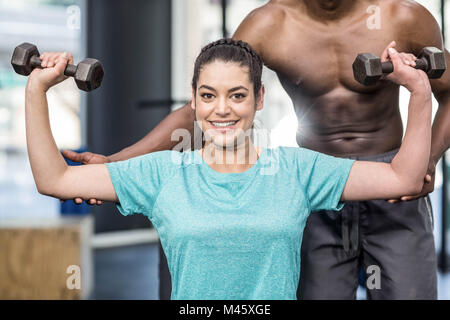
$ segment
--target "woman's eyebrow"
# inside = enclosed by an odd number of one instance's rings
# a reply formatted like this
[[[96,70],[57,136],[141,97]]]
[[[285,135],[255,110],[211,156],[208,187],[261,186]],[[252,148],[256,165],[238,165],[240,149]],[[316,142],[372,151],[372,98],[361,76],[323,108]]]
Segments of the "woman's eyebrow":
[[[199,88],[199,89],[204,88],[208,90],[210,90],[216,92],[216,90],[212,87],[205,85],[201,85]]]
[[[242,89],[248,91],[249,91],[246,87],[242,86],[238,86],[233,88],[229,90],[228,91],[228,92],[232,92],[237,91]]]
[[[236,86],[238,87],[234,87],[228,90],[228,92],[232,92],[237,91],[242,89],[248,91],[249,91],[246,87],[242,86]],[[202,85],[198,88],[200,89],[202,88],[216,92],[216,88],[215,90],[214,88],[207,85]]]

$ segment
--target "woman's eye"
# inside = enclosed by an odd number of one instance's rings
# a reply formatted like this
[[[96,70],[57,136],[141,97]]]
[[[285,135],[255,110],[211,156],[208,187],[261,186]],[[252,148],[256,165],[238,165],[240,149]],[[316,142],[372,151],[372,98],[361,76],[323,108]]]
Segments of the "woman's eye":
[[[245,95],[240,93],[236,93],[238,94],[234,94],[232,97],[236,99],[241,99],[245,97]]]
[[[207,99],[212,99],[213,97],[213,95],[208,93],[205,93],[201,94],[201,97]]]

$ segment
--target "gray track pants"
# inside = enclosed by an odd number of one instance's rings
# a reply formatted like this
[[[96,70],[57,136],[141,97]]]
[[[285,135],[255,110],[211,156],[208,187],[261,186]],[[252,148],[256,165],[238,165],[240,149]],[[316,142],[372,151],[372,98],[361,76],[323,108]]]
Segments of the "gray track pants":
[[[297,296],[301,299],[355,299],[360,269],[370,271],[368,275],[371,281],[371,288],[367,288],[367,299],[437,299],[437,261],[434,243],[433,228],[433,215],[429,196],[411,201],[391,204],[383,200],[355,202],[347,202],[342,211],[322,211],[313,213],[309,216],[304,232],[301,253],[301,272]],[[381,162],[391,162],[398,149],[381,155],[357,158],[357,160],[367,160]],[[375,277],[379,275],[379,282]]]

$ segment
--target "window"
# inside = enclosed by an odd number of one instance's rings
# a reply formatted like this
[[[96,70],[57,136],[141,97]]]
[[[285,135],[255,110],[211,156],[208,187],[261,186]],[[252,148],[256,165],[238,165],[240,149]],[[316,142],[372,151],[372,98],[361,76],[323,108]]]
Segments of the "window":
[[[82,0],[67,0],[63,1],[49,0],[17,0],[13,1],[1,0],[0,5],[0,186],[0,219],[10,217],[21,218],[25,216],[42,216],[46,217],[58,215],[59,201],[49,197],[43,197],[37,193],[28,160],[26,150],[24,107],[24,90],[28,78],[15,73],[11,65],[11,55],[15,47],[23,42],[29,42],[36,45],[40,53],[47,51],[65,51],[73,53],[76,64],[83,55],[81,16]],[[80,107],[82,99],[80,92],[72,79],[68,79],[47,92],[51,125],[58,147],[63,148],[79,148],[81,144],[81,134]]]

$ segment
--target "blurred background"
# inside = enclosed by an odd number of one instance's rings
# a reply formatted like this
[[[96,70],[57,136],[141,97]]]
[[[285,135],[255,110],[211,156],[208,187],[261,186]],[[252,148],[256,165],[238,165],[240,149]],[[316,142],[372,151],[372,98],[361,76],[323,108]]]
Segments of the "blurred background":
[[[87,94],[79,90],[72,79],[65,81],[48,92],[51,127],[59,149],[86,150],[107,155],[117,152],[141,139],[169,113],[183,105],[190,97],[190,85],[194,60],[202,46],[224,36],[231,36],[247,14],[254,9],[265,4],[267,0],[108,0],[0,0],[0,230],[5,230],[4,237],[16,239],[13,246],[0,248],[0,298],[32,298],[49,294],[48,290],[39,289],[39,274],[50,274],[53,264],[60,264],[64,271],[63,280],[73,273],[66,270],[67,265],[81,265],[82,287],[75,295],[68,293],[51,296],[57,298],[104,299],[159,299],[158,261],[158,236],[148,220],[142,216],[122,217],[112,204],[90,207],[85,204],[77,206],[71,201],[61,204],[58,200],[40,195],[36,190],[27,157],[24,122],[24,90],[27,78],[16,74],[11,66],[11,57],[14,47],[23,42],[35,43],[40,51],[67,51],[73,54],[76,63],[88,56],[99,59],[105,68],[105,78],[100,89]],[[274,72],[265,67],[263,77],[266,90],[265,108],[256,115],[263,128],[272,130],[270,145],[298,146],[295,140],[297,123],[291,100],[281,86]],[[445,166],[442,160],[437,169],[435,190],[431,195],[435,220],[434,224],[436,253],[439,257],[439,299],[450,299],[449,248],[450,227],[448,216]],[[450,35],[450,4],[443,0],[419,1],[431,12],[442,28],[443,34]],[[408,91],[401,89],[401,111],[404,121],[407,115]],[[28,257],[23,253],[33,248],[42,252]],[[358,290],[358,299],[365,299],[364,289]],[[62,230],[69,230],[70,237],[64,238]],[[47,257],[45,263],[39,262],[41,256]],[[433,110],[438,108],[435,100]]]

